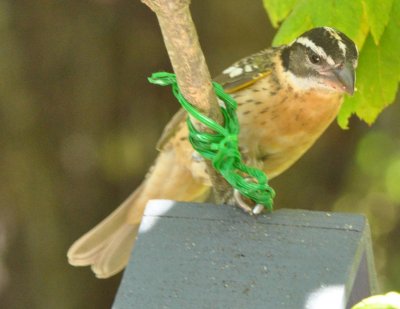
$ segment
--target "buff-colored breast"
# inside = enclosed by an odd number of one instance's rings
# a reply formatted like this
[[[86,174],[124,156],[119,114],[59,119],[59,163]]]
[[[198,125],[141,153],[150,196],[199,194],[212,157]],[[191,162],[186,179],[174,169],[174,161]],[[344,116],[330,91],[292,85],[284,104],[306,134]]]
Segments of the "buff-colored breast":
[[[263,169],[270,178],[277,176],[288,168],[306,152],[335,118],[341,105],[342,95],[334,92],[327,92],[323,93],[310,91],[304,92],[294,91],[290,86],[278,87],[274,79],[266,78],[249,87],[231,95],[238,101],[238,116],[240,124],[240,149],[247,164]],[[204,161],[192,148],[188,140],[188,131],[185,121],[181,121],[177,127],[176,132],[166,145],[165,150],[174,151],[180,163],[190,169],[194,178],[210,185]]]
[[[295,91],[289,86],[279,88],[275,87],[270,80],[264,79],[258,83],[257,87],[245,90],[237,98],[239,106],[238,115],[241,126],[240,143],[245,156],[255,165],[263,169],[270,178],[277,176],[289,167],[306,152],[335,118],[339,110],[342,100],[342,95],[335,92],[323,92],[309,91],[303,92]],[[245,99],[251,95],[252,100]],[[273,89],[267,91],[262,89]]]

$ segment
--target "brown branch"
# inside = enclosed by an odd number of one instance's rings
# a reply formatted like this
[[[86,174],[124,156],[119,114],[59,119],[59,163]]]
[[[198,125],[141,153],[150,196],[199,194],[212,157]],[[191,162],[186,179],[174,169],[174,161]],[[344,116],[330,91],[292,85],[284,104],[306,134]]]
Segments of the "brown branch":
[[[200,46],[196,30],[189,9],[190,0],[140,0],[145,4],[151,8],[157,16],[160,26],[166,47],[173,69],[176,75],[178,84],[182,93],[186,99],[188,101],[204,114],[221,124],[223,121],[218,103],[212,87],[210,74],[203,54]],[[216,202],[221,203],[226,201],[232,190],[229,185],[222,176],[215,171],[209,161],[207,161],[208,170],[214,190]],[[197,129],[204,131],[209,131],[197,123]]]

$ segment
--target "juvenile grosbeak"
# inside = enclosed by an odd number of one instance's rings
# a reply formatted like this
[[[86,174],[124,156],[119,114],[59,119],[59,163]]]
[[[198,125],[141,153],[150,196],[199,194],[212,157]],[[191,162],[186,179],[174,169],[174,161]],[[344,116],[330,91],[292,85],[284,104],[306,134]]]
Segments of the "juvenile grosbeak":
[[[215,78],[236,100],[238,104],[237,112],[241,128],[239,139],[241,152],[246,164],[260,168],[265,172],[270,179],[282,173],[304,154],[335,118],[341,105],[344,93],[353,94],[358,56],[357,46],[346,35],[330,27],[321,27],[307,31],[290,44],[267,49],[240,60],[229,67]],[[203,201],[209,193],[211,184],[206,170],[204,161],[193,149],[188,140],[188,130],[185,122],[186,112],[180,110],[166,127],[158,145],[161,152],[142,183],[114,212],[74,243],[68,251],[68,258],[71,265],[82,266],[90,265],[97,277],[104,278],[114,275],[123,269],[127,263],[134,243],[147,200],[161,198],[182,201]]]

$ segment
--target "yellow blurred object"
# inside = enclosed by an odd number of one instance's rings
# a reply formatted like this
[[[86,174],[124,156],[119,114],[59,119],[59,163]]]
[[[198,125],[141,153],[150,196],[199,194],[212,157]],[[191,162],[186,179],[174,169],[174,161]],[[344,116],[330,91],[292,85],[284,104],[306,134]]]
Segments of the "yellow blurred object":
[[[356,305],[351,308],[354,309],[400,309],[400,294],[396,292],[390,292],[384,295],[376,295],[365,299]]]

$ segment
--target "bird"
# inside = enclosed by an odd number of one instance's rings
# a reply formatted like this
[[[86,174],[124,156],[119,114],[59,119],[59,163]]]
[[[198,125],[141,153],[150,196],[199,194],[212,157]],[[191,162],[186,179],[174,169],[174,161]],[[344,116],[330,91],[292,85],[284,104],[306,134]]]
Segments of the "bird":
[[[279,175],[290,167],[310,148],[337,116],[345,94],[353,95],[355,88],[355,73],[358,61],[358,49],[354,42],[342,32],[330,27],[317,27],[306,31],[289,44],[268,48],[239,60],[224,70],[221,74],[214,78],[238,103],[237,114],[240,125],[239,146],[242,157],[246,164],[259,168],[271,179]],[[135,241],[147,201],[151,199],[170,199],[180,201],[203,202],[210,193],[211,184],[204,159],[193,149],[188,139],[188,129],[186,123],[187,113],[182,109],[174,115],[165,128],[158,143],[159,154],[143,181],[139,186],[121,205],[102,221],[72,244],[67,254],[69,264],[76,266],[90,266],[97,278],[108,278],[123,270],[127,264]]]

